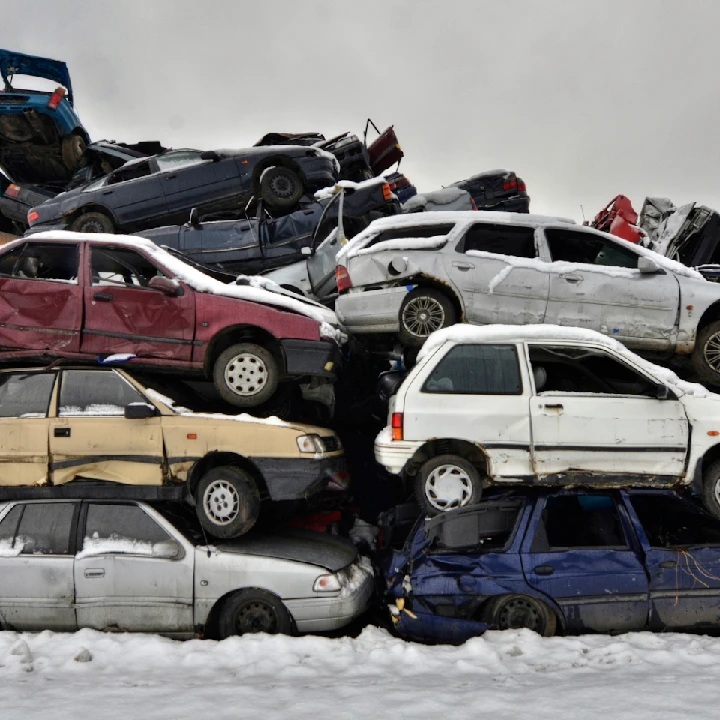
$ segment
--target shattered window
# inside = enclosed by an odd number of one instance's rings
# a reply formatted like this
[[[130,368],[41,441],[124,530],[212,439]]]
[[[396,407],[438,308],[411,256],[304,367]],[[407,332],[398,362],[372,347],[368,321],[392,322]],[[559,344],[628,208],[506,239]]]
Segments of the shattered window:
[[[131,403],[148,401],[134,387],[113,370],[64,370],[61,383],[58,416],[123,416],[125,406]]]
[[[523,389],[516,349],[514,345],[457,345],[444,356],[433,370],[422,388],[422,392],[444,394],[468,394],[489,395],[522,394]]]
[[[70,532],[76,503],[70,502],[55,502],[53,503],[28,503],[25,507],[17,532],[16,545],[21,541],[22,545],[21,555],[44,554],[65,555],[69,553],[70,547]]]
[[[82,554],[116,553],[140,555],[153,555],[153,544],[171,541],[170,536],[148,515],[138,505],[124,504],[90,504],[88,509]]]
[[[651,546],[659,548],[671,548],[680,546],[707,545],[720,545],[720,521],[711,516],[699,507],[674,497],[648,494],[631,497],[631,502]]]
[[[22,247],[0,256],[0,275],[11,276],[16,278],[76,282],[79,268],[79,247],[75,244],[55,243],[49,244],[34,243],[25,243]]]
[[[107,180],[107,184],[115,184],[144,177],[151,175],[151,168],[148,160],[130,161],[110,175]]]
[[[536,394],[556,392],[629,395],[657,398],[657,386],[655,382],[640,374],[621,362],[601,351],[592,349],[530,345],[529,352],[535,386]]]
[[[530,227],[482,223],[477,223],[469,228],[458,246],[458,252],[480,251],[517,257],[530,258],[536,258],[535,238],[534,228]]]
[[[637,268],[638,255],[630,249],[600,235],[589,232],[581,232],[565,229],[545,229],[545,235],[553,262],[557,261],[629,268]]]
[[[46,418],[56,375],[55,373],[6,373],[0,374],[0,418]]]
[[[123,286],[146,287],[153,277],[165,275],[152,262],[143,255],[127,248],[103,247],[95,244],[91,249],[91,262],[92,282],[93,286]]]
[[[5,516],[0,523],[0,557],[17,555],[21,550],[14,545],[18,524],[24,505],[15,505]]]
[[[532,552],[545,552],[562,549],[604,547],[626,548],[627,544],[614,500],[610,495],[581,494],[553,495],[547,498],[532,544]]]

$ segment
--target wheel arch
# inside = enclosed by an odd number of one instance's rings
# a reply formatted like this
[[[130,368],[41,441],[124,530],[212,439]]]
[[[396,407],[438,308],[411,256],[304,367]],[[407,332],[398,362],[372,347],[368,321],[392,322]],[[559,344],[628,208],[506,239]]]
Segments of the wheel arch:
[[[481,474],[488,474],[489,466],[489,459],[486,453],[481,447],[465,440],[441,438],[435,438],[428,441],[418,448],[405,465],[404,474],[409,477],[416,476],[421,466],[430,459],[439,455],[457,455],[472,463]]]
[[[431,288],[440,292],[448,298],[456,311],[457,319],[456,323],[461,323],[466,321],[464,305],[460,296],[456,290],[450,283],[442,281],[432,276],[422,274],[403,280],[403,285],[415,284],[417,287],[412,289]]]
[[[513,595],[525,595],[545,605],[555,616],[557,624],[557,629],[564,633],[566,626],[566,618],[560,606],[554,599],[535,590],[531,586],[527,586],[518,590],[514,589],[505,588],[503,592],[487,596],[474,608],[473,619],[480,620],[486,608],[498,598]]]
[[[69,225],[83,215],[88,213],[95,212],[105,215],[110,219],[115,227],[117,227],[117,222],[116,218],[110,209],[98,203],[90,202],[68,212],[64,215],[64,219],[68,225]]]
[[[187,483],[188,493],[193,497],[198,484],[203,476],[214,467],[230,466],[239,468],[250,474],[257,484],[261,500],[269,498],[269,492],[266,481],[260,471],[251,460],[239,454],[230,452],[212,451],[196,462],[191,468],[188,474]]]
[[[697,325],[696,335],[705,327],[712,322],[720,319],[720,300],[718,300],[705,309],[698,322]]]
[[[253,186],[253,194],[257,196],[259,193],[261,176],[265,169],[275,166],[280,166],[292,170],[298,174],[304,185],[306,181],[305,175],[296,161],[292,158],[288,156],[280,154],[265,158],[258,163],[253,171],[253,176],[252,180]]]
[[[281,375],[284,374],[286,365],[284,355],[280,344],[277,338],[267,330],[261,327],[253,325],[235,325],[221,329],[209,342],[204,363],[204,372],[207,377],[212,377],[213,368],[218,357],[228,348],[235,344],[243,342],[254,342],[266,348],[273,356],[277,362]]]

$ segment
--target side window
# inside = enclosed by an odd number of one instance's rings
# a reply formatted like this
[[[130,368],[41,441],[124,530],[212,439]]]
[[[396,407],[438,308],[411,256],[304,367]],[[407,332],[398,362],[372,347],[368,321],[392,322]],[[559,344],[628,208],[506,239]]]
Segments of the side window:
[[[610,394],[650,397],[657,397],[657,384],[601,350],[531,345],[529,349],[530,361],[532,367],[536,394],[547,392]]]
[[[16,264],[21,256],[25,246],[21,244],[21,246],[6,252],[0,255],[0,276],[7,277],[13,276]]]
[[[82,550],[83,555],[114,553],[141,555],[152,555],[154,544],[168,541],[172,539],[155,521],[136,505],[90,504],[88,508],[85,533]]]
[[[151,261],[141,254],[127,248],[105,247],[94,245],[91,249],[91,260],[92,284],[103,286],[123,286],[146,287],[152,278],[163,274]]]
[[[62,376],[58,408],[58,416],[123,416],[125,406],[131,403],[148,401],[134,387],[117,373],[111,370],[65,370]]]
[[[446,236],[454,229],[455,223],[442,223],[444,224],[422,225],[407,227],[403,227],[387,230],[382,232],[370,240],[363,248],[368,248],[383,242],[394,240],[417,239]]]
[[[655,495],[640,495],[631,497],[631,502],[652,547],[661,548],[670,548],[693,545],[720,545],[720,521],[688,502],[671,497]]]
[[[16,547],[21,546],[21,554],[66,555],[70,553],[70,536],[76,503],[68,502],[61,503],[33,503],[25,505],[17,532],[15,541]]]
[[[14,544],[19,521],[22,514],[23,505],[15,505],[5,516],[0,523],[0,557],[4,557],[18,555],[22,548]]]
[[[46,418],[55,379],[57,373],[28,373],[19,372],[0,374],[0,418],[6,417],[29,418]]]
[[[533,539],[532,552],[550,552],[568,549],[605,547],[626,548],[627,543],[615,503],[610,495],[552,495],[546,499],[540,522]]]
[[[200,164],[204,162],[200,157],[201,153],[192,151],[182,151],[178,152],[167,153],[156,157],[156,161],[158,165],[160,172],[172,170],[176,170],[182,168]]]
[[[144,177],[151,175],[151,169],[148,160],[138,161],[130,161],[110,175],[106,184],[115,184]]]
[[[564,229],[546,229],[545,234],[552,260],[567,262],[631,268],[637,268],[638,255],[630,249],[622,246],[619,242],[615,242],[590,232],[580,232]]]
[[[536,258],[536,252],[534,234],[534,228],[528,227],[496,224],[476,223],[469,228],[457,248],[459,252],[479,251],[525,258]]]
[[[516,348],[512,345],[457,345],[450,350],[438,363],[427,379],[422,389],[424,393],[496,395],[522,394],[523,390]]]
[[[74,244],[56,243],[49,244],[35,243],[26,243],[21,247],[0,256],[0,275],[24,279],[51,280],[77,283],[79,264],[79,246]]]

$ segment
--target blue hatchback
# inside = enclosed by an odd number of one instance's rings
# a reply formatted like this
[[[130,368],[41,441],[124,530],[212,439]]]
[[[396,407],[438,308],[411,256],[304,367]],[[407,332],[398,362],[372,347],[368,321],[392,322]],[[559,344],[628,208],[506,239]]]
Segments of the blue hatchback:
[[[67,66],[64,62],[0,49],[0,73],[4,85],[0,92],[0,168],[14,182],[56,186],[60,191],[84,161],[84,152],[89,138],[74,108],[71,81]],[[49,80],[59,85],[53,92],[15,88],[17,76],[31,76]]]
[[[580,490],[520,491],[488,498],[480,504],[417,521],[402,551],[392,553],[385,568],[392,620],[399,635],[425,641],[459,643],[488,629],[528,628],[546,636],[563,633],[687,630],[703,631],[720,628],[720,522],[691,500],[673,492],[645,490],[596,492]]]

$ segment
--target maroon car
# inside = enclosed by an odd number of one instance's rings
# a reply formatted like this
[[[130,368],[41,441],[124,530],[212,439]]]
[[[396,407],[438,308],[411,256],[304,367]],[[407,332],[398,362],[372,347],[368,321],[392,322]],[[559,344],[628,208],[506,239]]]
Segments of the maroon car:
[[[0,253],[0,362],[47,357],[107,361],[110,355],[129,354],[128,366],[164,372],[174,371],[212,379],[223,400],[240,407],[255,407],[269,400],[283,380],[332,382],[339,361],[342,333],[334,326],[334,314],[321,306],[287,294],[273,292],[254,279],[244,279],[248,284],[223,284],[192,267],[143,238],[52,232],[21,239],[5,245]]]

